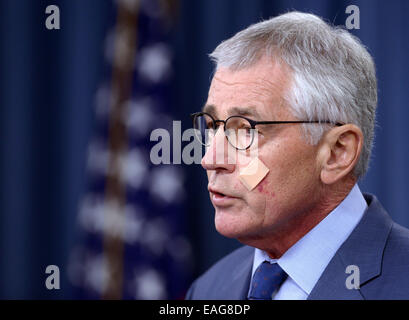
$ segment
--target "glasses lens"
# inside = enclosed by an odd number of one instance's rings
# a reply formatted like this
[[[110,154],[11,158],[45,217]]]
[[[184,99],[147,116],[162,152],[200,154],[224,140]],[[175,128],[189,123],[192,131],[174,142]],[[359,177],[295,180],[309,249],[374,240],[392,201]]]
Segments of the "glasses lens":
[[[200,143],[206,146],[209,146],[213,137],[215,133],[214,126],[214,122],[212,118],[208,115],[206,114],[199,114],[194,117],[193,124],[195,131],[196,138],[197,138]]]
[[[251,128],[250,122],[244,118],[237,116],[233,116],[228,119],[226,123],[226,131],[225,133],[230,144],[234,147],[238,149],[243,150],[249,148],[253,141],[254,137],[254,132],[255,130]]]

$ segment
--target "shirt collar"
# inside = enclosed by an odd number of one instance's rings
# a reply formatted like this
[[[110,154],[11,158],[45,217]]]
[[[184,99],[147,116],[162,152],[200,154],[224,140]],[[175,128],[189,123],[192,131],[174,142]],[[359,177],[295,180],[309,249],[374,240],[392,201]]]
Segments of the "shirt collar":
[[[308,294],[310,293],[328,264],[342,244],[347,239],[362,217],[367,207],[367,204],[357,184],[356,183],[346,198],[318,224],[291,247],[278,259],[271,259],[266,252],[256,248],[254,257],[252,275],[262,262],[267,261],[273,263],[277,262],[280,266],[297,284],[304,291]]]

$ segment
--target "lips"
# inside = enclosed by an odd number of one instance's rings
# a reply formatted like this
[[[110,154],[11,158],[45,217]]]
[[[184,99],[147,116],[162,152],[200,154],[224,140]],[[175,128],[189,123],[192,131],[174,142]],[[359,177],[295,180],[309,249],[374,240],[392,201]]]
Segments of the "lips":
[[[220,190],[209,187],[208,189],[210,194],[211,202],[212,200],[213,205],[218,206],[225,206],[230,205],[238,198],[228,194],[227,194],[223,192]]]
[[[223,196],[232,197],[234,197],[230,195],[225,192],[224,192],[221,190],[216,188],[208,187],[209,192],[216,195]]]

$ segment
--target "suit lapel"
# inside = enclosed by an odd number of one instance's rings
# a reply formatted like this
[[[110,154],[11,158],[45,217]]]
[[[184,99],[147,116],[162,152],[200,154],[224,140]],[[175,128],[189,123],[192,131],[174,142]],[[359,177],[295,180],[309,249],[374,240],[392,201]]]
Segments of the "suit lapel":
[[[375,196],[365,195],[366,200],[369,204],[368,208],[360,222],[332,259],[308,297],[308,299],[365,299],[365,284],[370,281],[381,273],[382,258],[387,239],[392,226],[392,221]],[[351,275],[346,273],[346,267],[353,264],[359,268],[360,278],[360,289],[348,289],[346,286],[346,279]]]
[[[307,299],[310,300],[336,300],[340,299],[357,300],[362,300],[363,298],[359,290],[353,290],[347,289],[345,282],[348,275],[345,272],[346,267],[339,254],[336,254],[327,267],[317,283],[314,287]]]

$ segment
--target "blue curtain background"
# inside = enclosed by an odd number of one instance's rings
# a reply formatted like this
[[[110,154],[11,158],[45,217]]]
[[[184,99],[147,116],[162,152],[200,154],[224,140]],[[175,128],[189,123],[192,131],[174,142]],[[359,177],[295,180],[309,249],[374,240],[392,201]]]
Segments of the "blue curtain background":
[[[112,1],[86,0],[48,1],[0,0],[0,153],[0,299],[76,298],[66,275],[70,251],[78,238],[77,214],[79,202],[85,191],[86,179],[85,171],[87,146],[93,131],[95,93],[102,76],[103,62],[103,44],[112,10]],[[375,145],[369,172],[360,184],[362,190],[376,194],[395,221],[409,228],[407,208],[409,192],[409,151],[407,139],[409,135],[407,123],[409,116],[409,21],[409,2],[405,0],[360,0],[352,1],[302,0],[296,1],[274,0],[181,0],[179,4],[178,22],[173,31],[173,43],[176,69],[173,100],[168,103],[178,120],[182,120],[184,130],[190,126],[188,114],[199,109],[205,101],[213,67],[207,56],[220,42],[252,23],[293,9],[315,13],[336,24],[345,24],[347,5],[354,4],[360,7],[360,30],[352,30],[369,49],[376,62],[379,87],[379,101]],[[188,178],[186,204],[189,209],[190,237],[194,254],[194,277],[202,272],[219,258],[239,245],[237,241],[224,238],[213,229],[213,210],[206,191],[207,183],[204,172],[199,165],[183,166]],[[61,15],[61,30],[48,30],[44,27],[45,9],[49,4],[58,4]],[[51,264],[59,265],[61,273],[61,289],[50,291],[45,288],[45,267]]]

